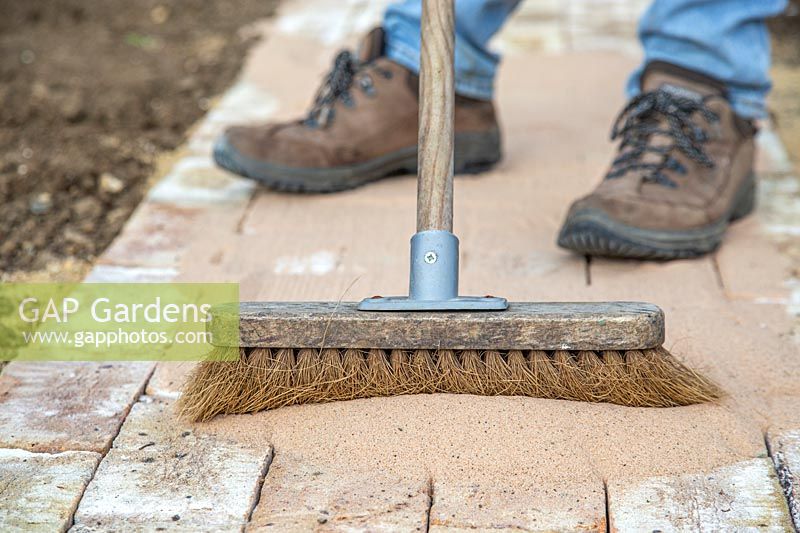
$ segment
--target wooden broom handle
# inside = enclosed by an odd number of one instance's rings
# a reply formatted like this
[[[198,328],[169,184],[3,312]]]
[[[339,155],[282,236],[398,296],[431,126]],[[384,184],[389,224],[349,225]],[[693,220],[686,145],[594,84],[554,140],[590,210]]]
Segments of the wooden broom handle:
[[[422,0],[421,34],[418,179],[417,216],[417,231],[436,230],[452,231],[453,204],[454,125],[454,0]]]

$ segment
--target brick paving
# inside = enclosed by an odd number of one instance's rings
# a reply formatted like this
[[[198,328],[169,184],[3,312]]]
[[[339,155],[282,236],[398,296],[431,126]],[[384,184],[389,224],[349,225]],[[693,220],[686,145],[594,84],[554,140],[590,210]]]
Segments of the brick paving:
[[[255,504],[259,488],[272,456],[271,447],[245,446],[234,441],[176,421],[170,401],[143,396],[133,407],[111,449],[102,461],[85,493],[75,516],[75,531],[139,530],[151,531],[157,528],[188,531],[214,531],[235,530],[245,525]]]
[[[55,454],[31,452],[19,449],[0,449],[0,522],[4,531],[23,531],[48,533],[54,531],[65,531],[72,524],[72,517],[85,488],[91,479],[101,458],[100,454],[95,452],[72,451]]]
[[[202,530],[229,531],[437,530],[625,531],[654,530],[789,530],[798,517],[800,363],[792,336],[800,306],[800,289],[775,241],[800,237],[797,177],[773,131],[761,134],[759,214],[734,226],[720,252],[702,259],[661,264],[596,260],[588,263],[554,247],[554,238],[568,203],[594,185],[611,154],[606,132],[623,99],[620,87],[636,60],[635,17],[645,2],[614,0],[583,2],[527,1],[496,42],[506,56],[498,84],[506,157],[489,175],[457,180],[455,226],[463,244],[463,292],[500,294],[516,300],[647,299],[663,307],[668,317],[668,347],[693,365],[707,370],[731,395],[718,405],[666,410],[643,410],[518,398],[401,397],[380,405],[367,401],[299,407],[191,426],[175,419],[171,408],[190,363],[138,364],[9,365],[0,377],[0,487],[0,521],[7,529],[97,531]],[[243,299],[357,299],[375,292],[404,293],[408,238],[413,231],[414,180],[402,177],[338,195],[300,197],[260,192],[251,184],[214,168],[208,153],[212,139],[227,123],[290,117],[303,110],[335,50],[371,26],[382,10],[381,1],[285,1],[277,18],[259,27],[266,37],[254,50],[241,77],[197,127],[171,170],[159,181],[88,278],[95,281],[238,281]],[[358,434],[367,425],[380,437],[364,444]],[[501,413],[509,425],[497,425],[494,413]]]
[[[695,531],[741,531],[752,530],[791,531],[792,523],[786,511],[780,485],[772,463],[767,457],[730,465],[704,474],[689,474],[679,477],[651,478],[639,483],[615,483],[609,487],[609,517],[611,529],[619,531],[670,530]]]

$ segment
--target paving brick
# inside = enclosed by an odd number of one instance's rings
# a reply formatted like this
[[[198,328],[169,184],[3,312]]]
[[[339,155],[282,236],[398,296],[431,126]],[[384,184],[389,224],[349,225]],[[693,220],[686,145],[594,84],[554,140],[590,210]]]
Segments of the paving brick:
[[[145,201],[137,210],[122,232],[99,260],[100,265],[121,266],[147,270],[141,273],[144,278],[146,274],[161,271],[166,277],[179,266],[186,253],[188,244],[208,235],[211,229],[234,234],[246,205],[232,206],[224,206],[190,207],[150,201]]]
[[[144,283],[167,282],[171,281],[178,276],[178,269],[170,267],[138,267],[111,265],[97,264],[92,269],[84,281],[91,283]]]
[[[112,524],[101,522],[94,524],[80,523],[75,525],[69,529],[69,533],[148,533],[166,531],[173,533],[219,533],[228,532],[232,533],[241,531],[241,527],[234,525],[229,525],[209,524],[205,527],[197,524],[181,524],[180,519],[174,520],[170,519],[169,521],[152,521],[145,523],[130,523],[120,522]]]
[[[800,430],[780,430],[769,432],[767,437],[771,455],[775,464],[778,478],[784,492],[795,528],[800,530]]]
[[[227,206],[246,203],[256,186],[254,182],[237,176],[215,166],[208,156],[185,158],[178,162],[171,172],[156,184],[150,191],[147,197],[149,201],[179,206],[195,207],[200,206]]]
[[[777,245],[766,232],[762,222],[756,217],[752,217],[730,227],[725,242],[715,255],[726,297],[735,300],[746,300],[765,303],[774,302],[787,303],[788,291],[787,281],[790,276],[791,268],[789,259],[779,253]]]
[[[797,178],[791,174],[792,166],[779,139],[773,130],[765,127],[759,135],[760,158],[756,169],[762,176],[758,183],[757,207],[755,215],[732,225],[721,248],[716,254],[721,278],[728,298],[765,302],[775,302],[791,305],[788,281],[792,273],[791,261],[779,252],[781,244],[800,235],[800,200]]]
[[[271,449],[268,445],[260,446],[244,445],[224,436],[207,433],[202,428],[182,423],[176,419],[172,402],[144,396],[132,409],[112,447],[101,463],[75,514],[76,531],[108,530],[143,531],[165,526],[170,530],[236,531],[242,527],[255,504],[258,488],[269,464]]]
[[[109,448],[131,406],[137,399],[153,369],[153,363],[45,362],[10,362],[0,376],[0,446],[46,452],[77,450],[103,452]]]
[[[718,468],[708,473],[651,478],[638,482],[610,480],[608,486],[610,530],[622,532],[653,531],[791,531],[792,527],[783,495],[771,461],[767,458],[758,458]]]
[[[511,485],[482,487],[479,483],[460,486],[443,483],[434,485],[434,501],[430,514],[430,531],[440,533],[496,530],[538,532],[563,532],[582,531],[602,533],[606,531],[605,501],[602,483],[598,480],[581,482],[565,479],[556,487],[519,483]]]
[[[694,260],[680,260],[661,263],[633,261],[624,261],[599,258],[593,258],[591,264],[590,294],[599,299],[630,300],[646,300],[666,307],[701,306],[723,302],[724,294],[715,271],[715,266],[711,257],[705,257]]]
[[[800,181],[796,174],[786,174],[773,176],[759,180],[758,199],[758,218],[762,221],[765,234],[775,240],[791,239],[800,237]]]
[[[177,399],[181,392],[181,388],[186,378],[194,367],[196,363],[192,362],[176,361],[166,361],[158,363],[154,372],[151,378],[148,382],[146,393],[149,396],[153,396],[165,399]]]
[[[785,307],[779,304],[770,305],[746,302],[732,302],[728,311],[720,309],[717,317],[695,313],[681,319],[686,325],[682,328],[689,330],[688,322],[692,320],[698,324],[690,328],[697,340],[696,344],[706,352],[733,382],[727,390],[755,406],[765,399],[769,402],[784,403],[791,397],[798,395],[798,376],[800,372],[800,360],[797,356],[798,346],[793,330],[796,326],[796,320],[787,313]],[[764,411],[756,407],[764,428],[773,420],[784,419],[784,409],[777,409],[774,413],[770,407]],[[712,333],[701,334],[703,324]],[[790,419],[796,424],[800,422],[796,415]]]
[[[410,480],[406,477],[386,475],[377,470],[343,473],[330,464],[311,464],[301,461],[285,460],[278,454],[273,461],[262,491],[260,501],[247,528],[248,532],[270,531],[287,532],[325,531],[425,531],[429,501],[427,479]]]
[[[65,531],[70,526],[75,508],[100,459],[100,454],[92,452],[65,452],[56,454],[34,453],[17,449],[0,449],[0,530],[50,533],[54,531]]]
[[[246,80],[241,80],[228,90],[217,105],[208,113],[198,131],[203,131],[204,126],[213,125],[224,128],[232,124],[259,122],[269,118],[278,109],[279,103],[272,93],[257,85]],[[221,129],[215,129],[212,134],[222,133]],[[208,152],[201,154],[207,158]]]
[[[155,268],[174,268],[178,264],[182,247],[190,236],[201,211],[195,208],[178,207],[168,204],[146,201],[141,204],[126,225],[122,232],[113,242],[100,259],[101,264]]]
[[[756,138],[758,150],[757,149],[756,171],[760,174],[790,173],[794,171],[794,166],[781,140],[772,123],[768,122],[763,124]]]

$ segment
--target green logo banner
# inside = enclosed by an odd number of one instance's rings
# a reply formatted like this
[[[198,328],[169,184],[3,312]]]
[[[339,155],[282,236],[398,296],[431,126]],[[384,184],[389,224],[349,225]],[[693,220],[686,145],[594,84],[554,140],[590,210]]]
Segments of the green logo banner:
[[[0,360],[153,361],[197,361],[205,359],[215,344],[213,336],[219,335],[225,338],[225,345],[231,345],[231,339],[238,339],[238,317],[231,317],[231,309],[238,310],[239,286],[233,283],[67,283],[41,284],[2,283],[0,287]],[[212,333],[213,308],[224,304],[227,311],[222,332],[217,324]],[[224,350],[228,357],[236,358],[236,350]]]

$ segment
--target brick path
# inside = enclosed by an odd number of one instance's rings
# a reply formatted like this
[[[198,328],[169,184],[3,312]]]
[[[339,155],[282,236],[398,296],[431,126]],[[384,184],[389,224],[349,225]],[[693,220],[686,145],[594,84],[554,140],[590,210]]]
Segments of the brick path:
[[[761,204],[758,215],[736,225],[720,252],[704,259],[660,264],[595,260],[589,264],[554,247],[554,237],[569,201],[594,185],[611,154],[606,132],[623,99],[619,88],[636,60],[633,19],[643,1],[551,2],[527,2],[497,42],[507,56],[499,79],[499,101],[505,136],[506,160],[488,175],[457,180],[455,226],[463,245],[463,292],[500,294],[516,300],[646,299],[663,307],[668,317],[668,346],[695,367],[706,369],[731,395],[720,404],[668,410],[650,410],[522,398],[404,397],[299,407],[190,425],[176,420],[171,409],[189,364],[10,363],[0,378],[0,528],[37,531],[266,530],[460,530],[517,529],[533,531],[749,530],[787,531],[800,522],[800,359],[792,339],[795,315],[800,311],[800,290],[778,245],[799,236],[798,182],[776,136],[768,128],[760,137]],[[414,180],[402,177],[334,196],[295,197],[255,191],[251,184],[213,168],[209,156],[210,142],[226,123],[289,117],[304,109],[334,50],[369,27],[382,11],[381,2],[321,0],[287,1],[276,19],[258,28],[267,38],[255,48],[240,79],[196,128],[175,165],[157,184],[88,278],[95,281],[239,281],[243,299],[356,299],[374,293],[404,293],[408,240],[413,230]],[[366,444],[359,436],[367,427],[375,438]]]

